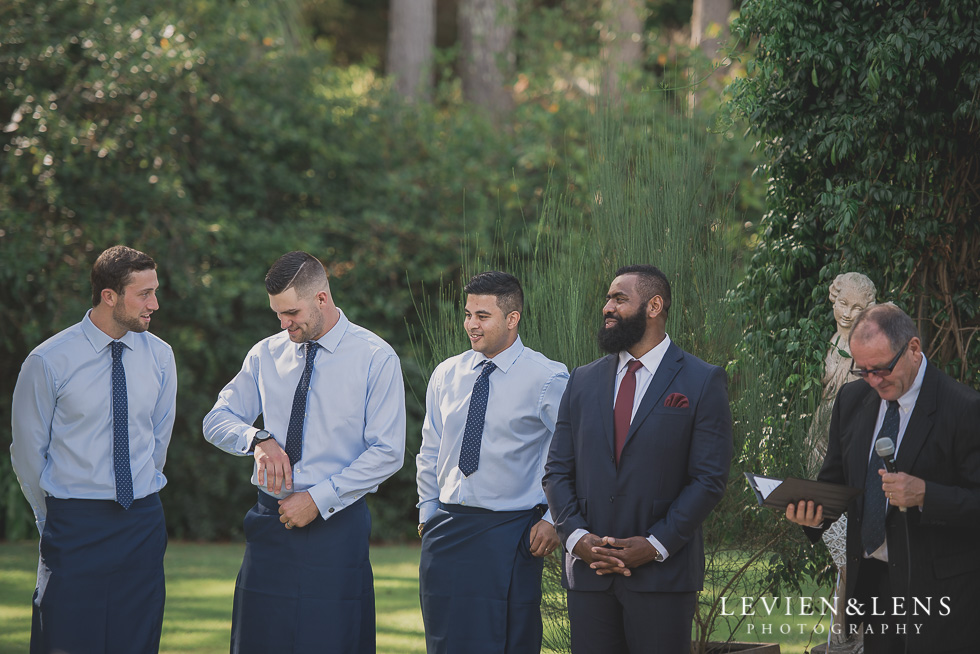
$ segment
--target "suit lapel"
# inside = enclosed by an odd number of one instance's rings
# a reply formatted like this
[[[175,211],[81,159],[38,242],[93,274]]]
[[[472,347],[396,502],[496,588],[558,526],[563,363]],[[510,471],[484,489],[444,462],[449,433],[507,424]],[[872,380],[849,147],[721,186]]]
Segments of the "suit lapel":
[[[649,414],[656,406],[683,365],[683,351],[672,341],[658,368],[641,400],[640,404],[632,420],[626,441],[628,443]]]
[[[615,379],[618,363],[618,355],[607,355],[604,359],[599,372],[598,396],[600,416],[603,432],[611,453],[615,452],[614,435],[613,395],[615,387]]]
[[[935,368],[926,362],[927,366],[916,402],[896,455],[896,464],[899,471],[909,473],[932,428],[936,409],[939,382]]]
[[[851,458],[851,477],[848,481],[852,485],[863,488],[865,484],[872,443],[875,438],[875,427],[880,407],[880,397],[873,390],[866,394],[854,422],[854,434],[853,438],[855,451]],[[859,502],[859,506],[863,507],[863,504]]]

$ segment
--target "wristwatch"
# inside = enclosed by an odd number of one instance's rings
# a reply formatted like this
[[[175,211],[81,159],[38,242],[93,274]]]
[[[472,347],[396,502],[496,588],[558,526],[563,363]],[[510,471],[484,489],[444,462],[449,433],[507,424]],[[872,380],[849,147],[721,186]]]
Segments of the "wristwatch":
[[[258,431],[253,438],[249,451],[254,453],[255,446],[260,443],[273,438],[271,433],[263,429]]]
[[[423,522],[418,524],[418,534],[421,539],[422,535],[424,529],[425,523]]]

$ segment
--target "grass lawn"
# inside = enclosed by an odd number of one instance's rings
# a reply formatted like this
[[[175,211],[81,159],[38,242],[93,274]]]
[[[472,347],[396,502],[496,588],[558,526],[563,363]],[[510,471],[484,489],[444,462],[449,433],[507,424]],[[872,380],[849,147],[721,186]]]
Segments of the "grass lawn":
[[[210,544],[170,542],[166,554],[167,598],[160,652],[177,653],[218,654],[228,652],[234,584],[244,549],[244,544]],[[425,650],[422,623],[418,600],[418,545],[402,546],[373,546],[371,552],[375,580],[377,619],[377,651],[382,654],[423,654]],[[37,543],[0,543],[0,652],[7,654],[27,654],[29,647],[31,601],[36,579]],[[803,654],[808,643],[812,647],[824,641],[825,636],[811,636],[810,631],[820,618],[788,617],[775,610],[771,616],[757,616],[752,630],[744,623],[736,633],[736,640],[780,643],[783,654]],[[729,604],[729,611],[736,607],[736,600]],[[770,633],[762,634],[767,624]],[[825,629],[828,623],[826,617],[822,623]]]
[[[227,653],[229,644],[234,585],[244,550],[244,544],[209,544],[170,542],[166,553],[167,597],[160,651],[165,654],[185,653],[208,654]],[[370,548],[375,578],[378,652],[386,654],[424,654],[425,650],[417,584],[419,546],[378,546]],[[27,654],[29,650],[31,600],[36,581],[37,543],[0,543],[0,652],[7,654]]]

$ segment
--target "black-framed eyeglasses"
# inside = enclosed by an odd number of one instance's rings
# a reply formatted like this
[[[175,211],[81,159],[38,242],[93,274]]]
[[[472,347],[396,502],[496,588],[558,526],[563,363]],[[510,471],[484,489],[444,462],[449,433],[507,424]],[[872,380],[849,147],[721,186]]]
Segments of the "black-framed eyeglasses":
[[[881,378],[888,376],[896,366],[899,360],[906,350],[910,341],[902,347],[893,359],[885,368],[879,369],[854,369],[853,358],[851,365],[850,374],[863,378],[865,378],[871,375],[875,375]]]

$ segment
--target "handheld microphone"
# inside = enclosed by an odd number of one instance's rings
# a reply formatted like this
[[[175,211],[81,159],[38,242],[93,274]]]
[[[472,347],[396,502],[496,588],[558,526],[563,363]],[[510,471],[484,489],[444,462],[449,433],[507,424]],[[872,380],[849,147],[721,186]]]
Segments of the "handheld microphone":
[[[878,455],[883,461],[888,472],[893,473],[897,472],[897,468],[894,457],[895,447],[893,440],[888,437],[884,437],[877,440],[875,444],[875,450]],[[899,507],[900,511],[907,512],[906,507]]]

